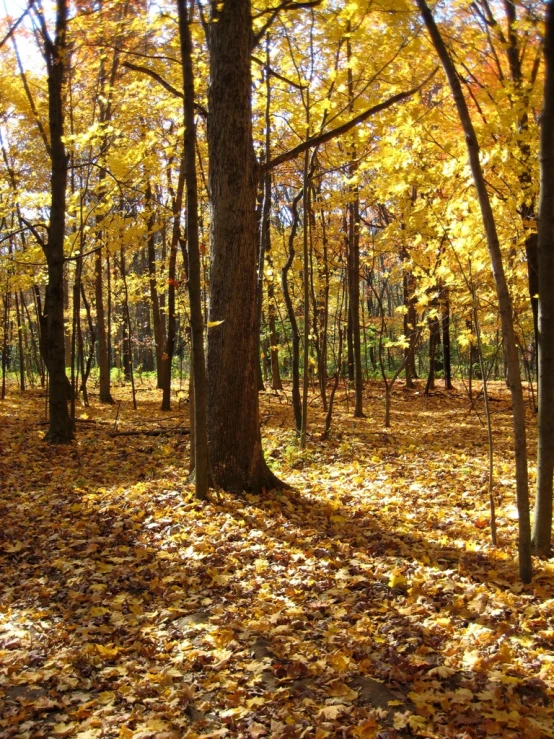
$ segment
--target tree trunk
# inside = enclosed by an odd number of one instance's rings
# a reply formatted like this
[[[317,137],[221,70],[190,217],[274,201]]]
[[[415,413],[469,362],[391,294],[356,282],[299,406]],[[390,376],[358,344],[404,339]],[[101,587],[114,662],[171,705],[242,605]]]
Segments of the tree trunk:
[[[20,391],[25,392],[25,357],[23,345],[23,332],[22,317],[19,304],[19,300],[17,292],[14,295],[15,299],[16,317],[17,326],[18,344],[19,375]]]
[[[300,433],[302,422],[302,411],[300,393],[300,336],[288,283],[288,273],[293,263],[295,255],[294,243],[299,222],[298,205],[304,191],[300,191],[293,200],[291,207],[291,211],[293,219],[288,241],[288,258],[281,272],[282,289],[292,334],[292,355],[291,359],[292,389],[292,403],[296,430]]]
[[[414,379],[417,379],[415,363],[415,351],[416,325],[417,319],[414,294],[415,282],[413,274],[409,266],[406,266],[403,272],[403,289],[405,310],[403,323],[404,329],[404,334],[410,344],[404,349],[405,357],[405,386],[411,389],[415,388]],[[404,263],[408,261],[408,254],[404,248],[401,255]]]
[[[442,290],[441,311],[442,332],[443,364],[445,388],[448,390],[453,390],[451,372],[451,352],[450,329],[450,305],[448,288],[444,286]]]
[[[354,417],[364,417],[363,408],[363,382],[361,352],[360,319],[360,215],[359,188],[355,180],[357,165],[356,147],[353,141],[349,153],[351,157],[348,167],[349,179],[353,183],[350,187],[350,201],[348,207],[348,261],[349,313],[351,325],[355,389],[355,400]],[[348,84],[349,110],[353,114],[354,87],[352,71],[350,62],[351,58],[350,21],[348,21],[348,33],[346,37],[346,42],[348,66],[347,73]]]
[[[210,71],[208,137],[210,169],[209,179],[212,216],[211,287],[210,322],[220,322],[208,331],[208,422],[211,464],[215,482],[227,490],[236,491],[250,490],[257,492],[280,484],[265,464],[261,445],[256,370],[258,340],[256,333],[256,261],[257,257],[256,206],[257,167],[253,149],[251,122],[252,118],[250,62],[252,39],[250,0],[228,0],[221,6],[212,5],[213,18],[210,27]]]
[[[46,35],[44,40],[48,74],[48,101],[51,150],[51,197],[50,220],[48,228],[48,242],[45,249],[48,271],[48,281],[46,293],[47,365],[49,376],[49,392],[50,420],[45,439],[53,443],[68,443],[74,438],[72,424],[67,406],[69,382],[65,372],[64,282],[64,253],[65,213],[68,160],[63,139],[64,134],[63,87],[67,57],[66,35],[67,17],[67,0],[57,0],[56,29],[54,43]]]
[[[183,164],[181,165],[177,195],[173,197],[173,232],[169,254],[168,273],[168,315],[166,343],[161,357],[162,377],[162,386],[163,392],[161,410],[167,411],[171,410],[171,395],[172,363],[175,349],[176,331],[176,262],[180,231],[180,215],[184,178]]]
[[[433,318],[428,318],[429,332],[429,370],[428,377],[425,389],[425,395],[428,395],[431,390],[435,389],[436,354],[438,346],[440,342],[440,326],[438,316],[431,317]]]
[[[125,380],[131,382],[133,409],[137,411],[135,383],[134,378],[133,355],[132,347],[133,340],[129,304],[129,297],[124,248],[121,244],[120,251],[120,271],[123,284],[123,312],[124,316],[123,327],[123,345],[124,367],[124,374]]]
[[[543,109],[541,119],[541,150],[540,154],[541,178],[538,230],[539,287],[539,381],[538,394],[539,398],[538,439],[537,492],[532,540],[535,553],[546,556],[550,553],[552,526],[553,471],[554,463],[554,291],[551,286],[554,273],[554,0],[549,0],[546,9],[545,57],[546,72]]]
[[[96,319],[98,342],[99,389],[99,399],[101,403],[113,404],[114,403],[111,393],[110,367],[108,352],[108,347],[104,309],[103,286],[102,248],[95,253],[95,287]]]
[[[153,318],[157,379],[157,386],[160,390],[163,386],[163,368],[164,364],[162,358],[164,352],[165,336],[164,323],[160,310],[160,306],[156,281],[156,253],[154,229],[155,223],[155,214],[153,206],[153,200],[150,182],[148,182],[146,193],[146,201],[150,211],[148,222],[148,234],[147,238],[148,260],[150,292]]]
[[[3,326],[2,360],[2,383],[0,399],[4,400],[6,396],[6,380],[7,360],[7,356],[9,343],[8,339],[9,331],[9,305],[10,293],[6,290],[3,300],[4,307]]]
[[[520,374],[518,350],[513,324],[512,303],[506,280],[499,240],[490,200],[479,157],[479,145],[455,67],[430,10],[425,0],[416,0],[435,49],[440,59],[449,82],[465,137],[470,165],[481,211],[497,292],[507,364],[509,385],[511,394],[516,468],[516,490],[519,521],[519,568],[521,580],[526,583],[532,580],[531,542],[525,418],[525,408]]]

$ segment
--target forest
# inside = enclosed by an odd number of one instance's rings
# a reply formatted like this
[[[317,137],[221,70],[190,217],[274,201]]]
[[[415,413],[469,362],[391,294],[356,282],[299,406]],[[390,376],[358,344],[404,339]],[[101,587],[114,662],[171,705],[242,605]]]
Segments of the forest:
[[[554,0],[98,0],[5,0],[0,20],[0,419],[0,737],[163,739],[229,737],[405,739],[554,738],[554,562],[551,551],[554,462]]]

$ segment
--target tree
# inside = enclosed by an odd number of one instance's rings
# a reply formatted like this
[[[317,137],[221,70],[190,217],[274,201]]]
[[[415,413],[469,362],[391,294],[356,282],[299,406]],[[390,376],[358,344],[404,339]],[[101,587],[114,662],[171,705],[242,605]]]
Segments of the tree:
[[[532,540],[535,552],[546,557],[550,552],[552,529],[552,508],[554,453],[554,291],[551,286],[554,273],[554,0],[549,0],[546,7],[546,23],[544,52],[546,68],[543,109],[541,119],[541,148],[540,152],[541,180],[538,229],[539,301],[539,395],[537,493]]]
[[[68,161],[64,141],[64,86],[67,63],[67,0],[57,0],[54,39],[50,37],[43,14],[39,8],[36,13],[44,45],[43,52],[47,68],[49,125],[51,157],[51,195],[50,218],[47,233],[47,242],[43,243],[48,269],[48,280],[45,305],[47,336],[47,365],[49,376],[50,423],[45,439],[53,443],[69,443],[73,438],[73,430],[67,404],[69,383],[65,371],[64,292],[64,249]]]
[[[256,332],[256,284],[257,228],[255,213],[258,170],[252,142],[252,112],[250,63],[252,40],[250,0],[228,0],[221,6],[213,6],[209,29],[210,71],[208,138],[210,169],[209,179],[212,215],[211,234],[211,289],[210,324],[218,323],[209,330],[207,366],[208,374],[207,410],[211,465],[215,483],[232,491],[252,490],[256,492],[282,484],[268,468],[263,456],[259,423],[256,367],[258,344]]]
[[[209,461],[207,431],[207,410],[206,375],[204,345],[204,330],[201,301],[201,273],[198,216],[198,191],[196,171],[196,131],[194,107],[195,100],[194,71],[192,57],[192,42],[190,28],[192,9],[187,8],[186,0],[177,0],[183,72],[184,114],[184,170],[186,185],[188,265],[189,275],[188,283],[191,315],[192,363],[194,402],[194,412],[190,422],[194,425],[194,448],[191,441],[191,456],[194,455],[194,468],[196,497],[203,500],[207,497],[209,482]]]
[[[506,355],[509,388],[511,393],[516,465],[516,488],[519,519],[519,560],[520,576],[523,582],[530,582],[532,578],[531,546],[528,486],[525,417],[523,394],[520,373],[518,351],[513,323],[512,305],[507,283],[496,225],[486,184],[479,158],[479,145],[458,75],[433,16],[425,0],[416,0],[418,6],[436,51],[441,61],[451,89],[465,137],[469,161],[480,208],[496,286]]]

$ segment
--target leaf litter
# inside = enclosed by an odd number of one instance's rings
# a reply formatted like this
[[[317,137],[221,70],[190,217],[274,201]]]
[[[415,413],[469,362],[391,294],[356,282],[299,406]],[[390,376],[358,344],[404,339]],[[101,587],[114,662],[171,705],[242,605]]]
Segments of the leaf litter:
[[[272,469],[294,489],[255,496],[222,494],[205,503],[196,502],[188,478],[188,437],[174,435],[109,437],[116,411],[94,404],[86,413],[73,447],[52,448],[41,442],[43,397],[31,392],[4,400],[0,468],[0,736],[142,739],[184,737],[350,737],[390,739],[406,737],[554,737],[554,590],[552,561],[537,562],[533,585],[520,585],[515,561],[517,526],[509,435],[509,401],[496,385],[495,430],[499,547],[489,545],[485,430],[462,395],[439,393],[430,398],[397,390],[392,430],[382,429],[382,391],[372,384],[366,396],[366,419],[353,419],[347,395],[340,396],[330,440],[322,442],[323,415],[313,400],[308,449],[299,451],[289,408],[281,395],[262,394],[265,446]],[[121,405],[118,430],[167,425],[154,390],[144,389],[138,413],[126,399]],[[171,423],[188,424],[184,407]]]

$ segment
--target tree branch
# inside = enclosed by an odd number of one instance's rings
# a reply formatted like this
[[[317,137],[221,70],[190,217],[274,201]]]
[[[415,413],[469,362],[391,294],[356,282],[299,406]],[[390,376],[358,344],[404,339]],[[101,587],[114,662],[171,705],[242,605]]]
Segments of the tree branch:
[[[351,120],[328,131],[307,139],[294,148],[275,157],[266,164],[261,166],[262,170],[272,169],[277,166],[283,163],[294,159],[306,150],[327,142],[346,133],[359,124],[376,114],[412,96],[424,87],[434,76],[438,70],[437,66],[428,77],[416,87],[404,92],[399,93],[380,103],[366,110]]]
[[[20,24],[29,12],[31,10],[34,0],[30,0],[28,7],[26,9],[18,19],[11,27],[8,31],[4,38],[0,42],[0,50],[5,43],[6,43],[16,30]]]
[[[291,0],[285,0],[274,8],[266,10],[262,15],[270,12],[270,16],[259,31],[254,36],[252,48],[255,48],[273,23],[281,10],[290,10],[310,8],[315,7],[321,4],[322,0],[307,0],[304,2],[291,2]]]
[[[145,75],[149,76],[160,84],[160,85],[174,96],[183,99],[184,97],[183,93],[168,82],[155,71],[147,67],[141,65],[137,65],[128,61],[123,61],[122,66],[130,70],[145,74]],[[197,103],[195,103],[195,109],[205,118],[207,118],[208,112],[204,107]]]

